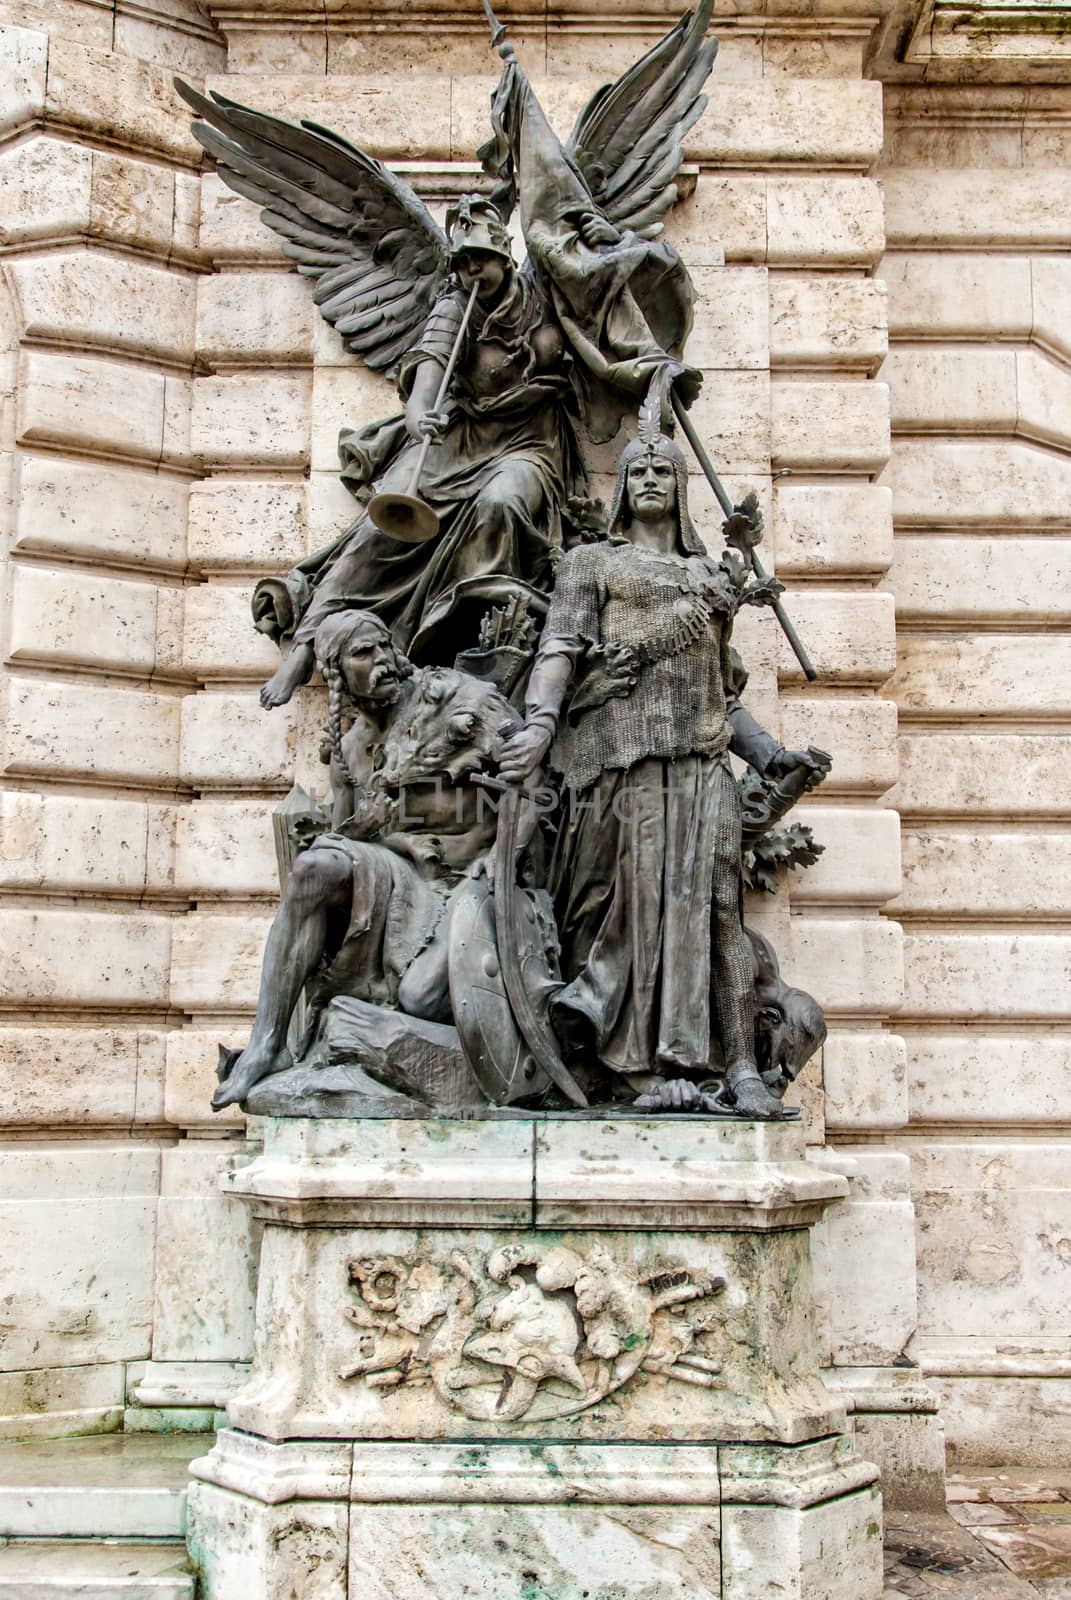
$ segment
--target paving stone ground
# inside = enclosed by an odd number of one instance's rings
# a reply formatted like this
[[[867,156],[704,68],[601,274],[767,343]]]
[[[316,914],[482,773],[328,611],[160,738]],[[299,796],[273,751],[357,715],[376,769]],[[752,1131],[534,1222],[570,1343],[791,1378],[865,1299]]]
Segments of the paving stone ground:
[[[1009,1468],[951,1473],[947,1481],[947,1514],[891,1512],[886,1516],[884,1600],[925,1600],[931,1596],[962,1600],[1071,1600],[1071,1470],[1046,1469],[1038,1472]]]

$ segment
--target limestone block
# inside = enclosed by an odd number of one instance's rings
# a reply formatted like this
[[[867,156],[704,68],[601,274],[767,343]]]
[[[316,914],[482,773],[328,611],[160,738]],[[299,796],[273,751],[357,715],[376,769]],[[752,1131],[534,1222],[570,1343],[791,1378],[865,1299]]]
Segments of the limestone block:
[[[130,1028],[0,1028],[0,1114],[6,1127],[119,1125],[128,1127],[135,1122],[138,1063],[138,1032]]]
[[[686,154],[693,160],[744,167],[803,162],[828,167],[842,165],[869,168],[880,154],[882,139],[882,99],[871,82],[840,80],[823,81],[781,77],[721,84],[686,140]]]
[[[279,364],[308,361],[311,356],[313,321],[322,321],[313,303],[310,281],[294,273],[233,271],[204,276],[197,281],[197,349],[199,356],[219,366],[232,367],[245,362]]]
[[[0,1184],[0,1199],[5,1247],[0,1267],[0,1279],[6,1311],[0,1365],[6,1371],[140,1359],[148,1353],[151,1323],[152,1277],[159,1153],[151,1149],[120,1145],[106,1149],[54,1148],[40,1151],[25,1147],[6,1152]]]
[[[271,640],[255,629],[249,607],[249,585],[243,581],[240,586],[218,583],[207,583],[187,589],[185,599],[185,621],[183,641],[183,661],[187,670],[202,681],[214,679],[233,681],[251,677],[262,682],[278,665],[278,650]]]
[[[912,1118],[923,1122],[1025,1124],[1044,1126],[1068,1122],[1071,1105],[1071,1044],[1066,1035],[1033,1031],[1025,1035],[989,1034],[971,1029],[947,1033],[911,1031],[907,1036],[907,1076]]]
[[[165,378],[164,420],[161,453],[161,464],[200,471],[204,464],[194,453],[191,440],[192,418],[193,380],[168,373]]]
[[[1067,1237],[1068,1193],[1067,1141],[1020,1143],[993,1140],[915,1145],[912,1150],[913,1185],[918,1221],[919,1287],[919,1330],[922,1335],[1009,1339],[1060,1336],[1065,1329],[1071,1250]]]
[[[127,911],[112,914],[68,911],[50,908],[45,910],[13,909],[6,914],[2,940],[4,955],[0,984],[0,1005],[8,1008],[31,1005],[36,1009],[87,1006],[110,1008],[160,1006],[165,996],[171,941],[171,918]]]
[[[337,458],[334,470],[310,473],[306,494],[308,522],[307,538],[308,554],[333,542],[339,533],[355,522],[360,513],[360,506],[338,476]]]
[[[1012,1457],[1023,1466],[1052,1467],[1065,1463],[1067,1430],[1071,1416],[1071,1380],[1051,1378],[966,1378],[937,1376],[930,1380],[939,1396],[946,1431],[949,1466],[986,1465],[1000,1468]]]
[[[303,465],[308,453],[310,382],[306,376],[280,372],[260,373],[214,378],[200,378],[192,384],[191,446],[194,452],[209,462],[234,465],[240,464]]]
[[[1017,171],[1013,182],[1005,171],[962,168],[922,170],[889,169],[884,175],[885,225],[889,243],[913,248],[944,245],[954,249],[1001,246],[1023,249],[1033,245],[1062,246],[1066,238],[1066,221],[1071,200],[1071,177],[1066,171],[1049,168]]]
[[[888,351],[885,286],[878,280],[828,275],[818,277],[794,273],[771,276],[769,290],[770,360],[775,367],[831,367],[861,370],[870,375],[878,369]]]
[[[697,295],[694,326],[687,343],[687,360],[696,367],[713,369],[766,370],[770,357],[770,320],[765,269],[734,266],[730,268],[701,265],[691,272]],[[709,381],[718,382],[716,373]]]
[[[719,372],[707,372],[703,388],[691,411],[696,429],[719,469],[734,473],[768,472],[770,453],[770,386],[767,374],[756,372]]]
[[[972,818],[984,814],[1063,815],[1066,809],[1066,740],[1062,736],[1047,734],[952,733],[906,731],[900,738],[900,780],[888,799],[903,812],[912,816],[962,814]]]
[[[188,1544],[199,1574],[204,1600],[230,1600],[238,1594],[256,1594],[259,1600],[284,1600],[299,1593],[303,1600],[346,1600],[349,1506],[341,1501],[294,1500],[268,1505],[208,1484],[196,1482],[191,1486],[188,1504]]]
[[[792,904],[884,903],[896,895],[900,887],[899,817],[895,811],[809,804],[793,812],[793,819],[806,823],[814,833],[816,843],[824,846],[824,852],[814,864],[788,877]]]
[[[992,441],[899,439],[885,479],[892,487],[896,524],[936,527],[975,524],[987,531],[994,527],[1027,529],[1052,525],[1062,531],[1066,526],[1066,508],[1071,496],[1071,464],[1066,457],[1023,441],[998,439]]]
[[[1032,348],[1015,354],[1017,397],[1016,431],[1026,436],[1066,447],[1071,441],[1071,375],[1062,361],[1055,361],[1039,350]]]
[[[993,635],[925,637],[908,635],[901,637],[896,670],[888,685],[888,693],[895,696],[902,712],[917,717],[947,716],[962,717],[980,714],[1037,717],[1044,714],[1059,715],[1071,710],[1071,638],[1056,636]]]
[[[879,472],[889,458],[889,390],[883,382],[852,383],[795,381],[774,383],[770,389],[771,457],[775,466],[824,471]]]
[[[202,21],[202,14],[192,9],[176,19],[116,13],[113,49],[145,61],[155,62],[186,74],[201,74],[225,69],[227,52],[223,39]],[[181,22],[202,24],[197,31],[182,29]]]
[[[129,350],[182,362],[193,358],[194,279],[141,262],[115,257],[98,250],[72,250],[31,256],[12,262],[8,270],[18,298],[24,336],[43,341],[123,352]]]
[[[877,184],[866,178],[796,177],[775,177],[767,182],[767,257],[770,265],[832,267],[837,266],[873,266],[880,259],[885,243],[882,199]]]
[[[874,1488],[869,1488],[804,1509],[793,1506],[724,1505],[722,1520],[722,1600],[762,1600],[768,1596],[797,1600],[881,1600],[883,1590],[881,1552],[881,1497]]]
[[[215,173],[204,172],[198,185],[200,202],[198,237],[200,249],[213,261],[268,262],[290,265],[282,250],[282,241],[260,221],[260,206],[230,190]],[[287,117],[291,108],[285,108],[279,113]]]
[[[793,573],[836,576],[885,571],[893,560],[892,499],[890,489],[867,483],[796,484],[789,480],[774,486],[773,513],[773,540],[776,551],[776,569],[783,578]]]
[[[879,919],[827,919],[811,916],[792,918],[790,945],[780,952],[782,972],[787,981],[812,993],[829,1014],[883,1015],[900,1005],[903,994],[903,938],[898,924]]]
[[[21,27],[5,26],[0,30],[0,83],[3,87],[0,128],[6,137],[40,118],[44,103],[48,56],[48,39],[46,34]]]
[[[915,932],[904,938],[905,1015],[921,1017],[970,1018],[976,1017],[1062,1019],[1066,1016],[1068,983],[1071,979],[1071,939],[1054,934],[971,934]]]
[[[91,777],[149,786],[169,785],[177,775],[181,702],[177,697],[133,690],[106,688],[33,678],[9,680],[5,771],[26,775]]]
[[[203,573],[234,570],[285,570],[305,557],[305,486],[283,480],[216,477],[195,482],[190,491],[188,535],[190,562]]]
[[[79,132],[138,149],[154,150],[185,164],[199,165],[200,149],[189,130],[189,113],[173,89],[172,73],[169,69],[52,37],[49,53],[46,110],[47,118]]]
[[[200,799],[178,810],[175,844],[175,885],[199,900],[225,894],[278,897],[279,889],[271,818],[275,801],[218,801]]]
[[[1036,538],[928,537],[922,535],[897,539],[894,559],[884,586],[896,596],[897,617],[999,621],[1024,619],[1060,621],[1071,611],[1071,540],[1049,536]]]
[[[373,1600],[391,1600],[401,1592],[415,1600],[433,1600],[437,1594],[471,1592],[473,1578],[485,1589],[492,1573],[520,1575],[519,1594],[587,1594],[602,1600],[637,1600],[676,1589],[694,1600],[719,1600],[722,1594],[718,1507],[693,1506],[584,1505],[356,1505],[351,1509],[350,1589]]]
[[[858,39],[849,37],[813,36],[764,32],[762,43],[763,76],[776,78],[780,76],[854,79],[862,75],[861,47]],[[718,68],[720,72],[720,51]]]
[[[34,565],[15,567],[11,572],[8,659],[16,663],[28,662],[62,665],[86,665],[102,671],[146,675],[152,673],[156,660],[157,589],[152,584],[100,577]]]
[[[272,920],[270,913],[224,915],[195,911],[176,922],[172,944],[171,985],[172,1004],[183,1011],[207,1013],[250,1010],[255,1007],[265,940]]]
[[[1071,320],[1071,273],[1068,269],[1068,264],[1061,255],[1031,257],[1030,264],[1030,286],[1033,316],[1031,330],[1034,342],[1064,358],[1071,356]]]
[[[812,743],[833,755],[833,768],[824,792],[883,793],[897,776],[896,709],[894,702],[873,698],[804,698],[788,692],[781,699],[781,741],[789,748],[805,748]]]
[[[1030,258],[980,253],[933,253],[911,250],[903,252],[890,251],[883,259],[879,270],[888,290],[889,333],[894,337],[924,339],[966,337],[980,339],[1029,339],[1032,327],[1032,266]]]
[[[35,136],[0,153],[0,244],[17,245],[40,239],[86,232],[89,228],[91,210],[92,152],[56,139]]]
[[[895,664],[893,597],[868,591],[849,592],[808,587],[789,591],[781,599],[787,613],[794,624],[823,683],[884,683]],[[758,619],[774,642],[779,679],[803,682],[803,672],[771,612]]]
[[[473,161],[476,145],[486,137],[487,103],[495,79],[451,79],[444,75],[421,80],[419,94],[399,95],[395,76],[325,77],[322,69],[307,75],[284,73],[207,77],[206,92],[215,89],[239,101],[287,119],[299,105],[305,118],[329,127],[380,160],[451,159],[451,108],[458,131],[468,117],[479,116],[479,137],[457,148],[458,159]]]
[[[93,235],[167,257],[172,246],[181,176],[172,169],[153,162],[117,154],[111,151],[94,150],[93,158],[90,229]],[[191,299],[195,286],[188,282],[187,286]]]
[[[823,1047],[823,1080],[827,1128],[844,1130],[901,1127],[908,1121],[907,1070],[907,1048],[903,1039],[896,1035],[877,1031],[844,1031],[834,1028]]]
[[[176,171],[175,178],[173,229],[173,249],[191,257],[199,251],[199,234],[201,174]]]
[[[355,357],[346,347],[342,337],[330,323],[320,315],[318,309],[314,308],[312,319],[312,341],[313,363],[316,368],[343,367],[348,368],[354,364]]]
[[[829,1303],[833,1366],[887,1365],[900,1353],[917,1326],[915,1222],[911,1199],[910,1162],[905,1154],[840,1145],[811,1153],[814,1162],[849,1177],[850,1196],[831,1208],[817,1229],[823,1247],[816,1250],[816,1286]]]
[[[233,1142],[192,1140],[162,1154],[160,1200],[157,1227],[152,1354],[155,1361],[247,1361],[252,1351],[256,1252],[251,1235],[253,1224],[251,1209],[219,1192],[218,1175],[236,1154]]]
[[[966,833],[937,827],[925,829],[915,826],[906,831],[903,841],[904,880],[901,894],[888,910],[910,916],[949,917],[1059,918],[1066,916],[1071,900],[1071,838],[1064,834],[978,827]]]
[[[880,1468],[883,1503],[886,1512],[917,1511],[946,1514],[946,1465],[944,1427],[933,1396],[928,1410],[906,1411],[862,1410],[863,1397],[857,1396],[852,1433],[859,1453]]]
[[[121,1423],[124,1393],[125,1363],[112,1363],[31,1369],[0,1374],[0,1439],[61,1438],[115,1431]]]
[[[39,794],[29,791],[8,791],[0,796],[0,882],[4,887],[43,888],[57,892],[122,892],[140,894],[146,884],[149,828],[148,807],[136,801]]]
[[[18,436],[20,443],[45,442],[122,456],[158,460],[161,450],[164,413],[164,377],[143,367],[106,360],[55,354],[38,350],[25,350],[20,357]]]
[[[13,549],[26,552],[68,555],[77,559],[182,571],[186,563],[185,521],[188,488],[185,481],[165,474],[20,452],[15,456],[15,492],[16,520]]]
[[[700,173],[694,194],[673,208],[666,218],[666,237],[671,240],[692,269],[705,265],[719,266],[725,262],[763,262],[766,256],[767,209],[766,182],[764,178],[728,176]]]
[[[339,472],[338,437],[341,429],[360,427],[375,419],[397,414],[402,408],[396,390],[385,378],[354,362],[350,367],[315,371],[312,388],[311,431],[311,465],[314,471]]]
[[[929,349],[907,349],[894,345],[882,372],[890,387],[893,426],[908,431],[929,431],[1012,432],[1016,413],[1016,359],[1014,351],[945,348]]]
[[[222,1043],[236,1047],[248,1042],[249,1027],[236,1022],[230,1026],[202,1029],[187,1027],[169,1032],[166,1045],[165,1119],[167,1123],[184,1128],[210,1126],[215,1130],[229,1126],[244,1127],[245,1116],[237,1106],[229,1106],[219,1113],[212,1111],[210,1102],[217,1085],[218,1046]]]
[[[181,776],[197,789],[248,787],[288,788],[293,779],[298,733],[298,709],[290,705],[265,713],[254,693],[204,692],[185,697],[181,703]]]

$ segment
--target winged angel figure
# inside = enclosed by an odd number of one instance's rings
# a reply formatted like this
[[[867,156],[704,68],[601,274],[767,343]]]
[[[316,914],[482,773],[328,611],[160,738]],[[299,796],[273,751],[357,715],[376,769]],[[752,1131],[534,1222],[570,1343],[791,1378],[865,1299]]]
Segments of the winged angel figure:
[[[594,442],[608,439],[665,366],[686,404],[698,390],[699,375],[681,362],[695,301],[691,281],[675,250],[660,238],[663,216],[676,198],[684,135],[702,111],[717,44],[706,36],[713,0],[702,0],[643,59],[586,104],[565,147],[552,131],[510,44],[489,12],[503,71],[491,103],[492,137],[479,153],[494,186],[492,196],[465,195],[447,211],[445,233],[405,181],[345,139],[310,122],[293,125],[215,94],[208,100],[181,82],[178,90],[198,115],[193,130],[229,187],[263,205],[262,220],[283,238],[285,252],[314,283],[313,299],[352,353],[396,381],[404,411],[341,435],[343,478],[362,506],[353,525],[283,578],[262,579],[253,597],[254,622],[288,652],[260,695],[266,708],[286,702],[312,672],[314,634],[325,616],[344,609],[371,609],[388,624],[398,645],[417,663],[448,661],[465,645],[468,619],[505,594],[526,593],[538,615],[553,577],[569,500],[587,487],[579,430]],[[407,490],[423,443],[429,446],[419,492],[438,514],[438,537],[423,543],[403,543],[377,529],[366,507],[374,493]],[[520,269],[512,260],[507,223],[516,208],[528,254]],[[457,360],[446,403],[435,400],[456,344]]]

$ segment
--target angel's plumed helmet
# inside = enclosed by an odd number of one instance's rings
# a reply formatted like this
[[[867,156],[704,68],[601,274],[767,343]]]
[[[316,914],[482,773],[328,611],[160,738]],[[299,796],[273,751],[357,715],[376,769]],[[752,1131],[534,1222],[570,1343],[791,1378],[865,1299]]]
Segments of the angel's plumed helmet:
[[[467,251],[481,251],[495,254],[513,263],[508,231],[494,205],[480,194],[466,194],[447,210],[446,225],[451,259]]]
[[[663,417],[668,409],[668,374],[659,373],[653,380],[640,410],[637,436],[626,445],[619,460],[614,496],[609,515],[609,535],[611,539],[623,537],[631,521],[627,481],[628,468],[634,462],[652,457],[672,465],[676,484],[676,511],[678,527],[678,541],[683,554],[705,555],[705,548],[691,518],[688,506],[688,475],[686,458],[672,437],[662,430]]]

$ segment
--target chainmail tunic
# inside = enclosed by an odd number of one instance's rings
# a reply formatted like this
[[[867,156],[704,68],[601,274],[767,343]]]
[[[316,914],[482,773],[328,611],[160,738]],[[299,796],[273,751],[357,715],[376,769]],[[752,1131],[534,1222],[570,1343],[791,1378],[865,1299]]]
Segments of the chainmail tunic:
[[[543,638],[543,648],[573,655],[579,672],[590,647],[618,643],[638,646],[647,657],[670,652],[640,665],[637,684],[625,698],[614,698],[561,724],[553,758],[570,787],[586,788],[606,769],[628,768],[647,757],[671,759],[690,754],[721,756],[729,746],[725,682],[728,665],[728,633],[736,606],[736,592],[726,568],[709,557],[665,555],[645,550],[621,538],[573,548],[560,564]]]

